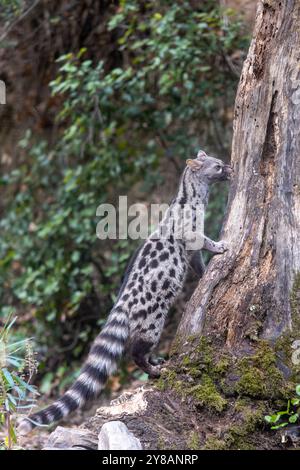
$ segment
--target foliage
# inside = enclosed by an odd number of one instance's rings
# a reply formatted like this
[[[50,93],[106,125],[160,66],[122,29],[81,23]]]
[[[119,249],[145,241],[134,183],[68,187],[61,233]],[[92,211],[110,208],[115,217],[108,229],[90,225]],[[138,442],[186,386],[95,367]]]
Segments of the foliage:
[[[26,6],[29,2],[24,0],[0,0],[0,22],[4,21],[8,23],[13,19],[19,16],[25,8]]]
[[[80,356],[93,334],[102,322],[115,297],[115,289],[133,247],[127,240],[99,242],[96,238],[96,207],[103,202],[114,202],[118,194],[126,194],[137,185],[136,194],[145,199],[156,185],[161,185],[160,167],[167,162],[173,178],[178,176],[181,161],[201,147],[226,151],[230,137],[227,114],[232,106],[237,79],[225,60],[234,52],[246,49],[247,41],[243,34],[241,21],[235,18],[225,21],[233,12],[220,10],[214,1],[206,1],[196,8],[192,1],[142,3],[135,0],[123,1],[113,11],[104,27],[111,32],[113,54],[104,53],[101,61],[94,61],[85,48],[62,55],[58,60],[58,71],[49,84],[58,109],[57,118],[52,128],[56,129],[55,139],[45,140],[33,129],[27,131],[18,148],[20,165],[0,180],[7,199],[6,212],[0,223],[1,233],[0,256],[0,292],[2,313],[8,305],[14,304],[22,313],[29,312],[35,323],[25,327],[24,335],[34,334],[40,347],[42,374],[50,361],[53,369],[65,356],[64,374],[70,360]],[[215,219],[225,200],[220,197],[215,208],[211,207],[210,220]],[[208,222],[214,230],[216,225]]]
[[[25,340],[16,340],[12,333],[12,327],[16,320],[10,314],[0,333],[0,428],[4,430],[4,441],[0,443],[0,448],[10,448],[17,443],[13,414],[14,417],[25,409],[33,406],[37,392],[29,383],[36,370],[36,363],[32,349],[31,341],[29,339]]]
[[[300,409],[300,393],[300,385],[298,384],[295,390],[296,396],[288,400],[286,409],[282,411],[275,412],[274,414],[265,416],[265,421],[271,425],[271,430],[276,430],[287,426],[291,424],[299,423]]]

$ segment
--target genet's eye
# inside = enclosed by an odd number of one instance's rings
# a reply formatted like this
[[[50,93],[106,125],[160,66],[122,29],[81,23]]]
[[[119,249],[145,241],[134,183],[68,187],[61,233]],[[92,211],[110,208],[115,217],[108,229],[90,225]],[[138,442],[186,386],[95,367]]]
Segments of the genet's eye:
[[[216,165],[216,170],[219,172],[223,171],[222,170],[222,166],[220,165]]]

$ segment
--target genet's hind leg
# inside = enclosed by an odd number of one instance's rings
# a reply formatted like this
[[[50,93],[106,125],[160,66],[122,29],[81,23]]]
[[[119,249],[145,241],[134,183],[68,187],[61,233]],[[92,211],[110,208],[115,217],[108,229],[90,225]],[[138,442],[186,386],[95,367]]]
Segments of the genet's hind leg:
[[[135,362],[142,370],[148,374],[150,378],[160,378],[160,370],[159,366],[153,366],[149,361],[148,356],[150,352],[154,345],[150,342],[148,342],[142,339],[136,339],[132,346],[132,355]]]
[[[163,357],[150,355],[149,358],[149,363],[154,366],[158,366],[163,364],[167,361]]]

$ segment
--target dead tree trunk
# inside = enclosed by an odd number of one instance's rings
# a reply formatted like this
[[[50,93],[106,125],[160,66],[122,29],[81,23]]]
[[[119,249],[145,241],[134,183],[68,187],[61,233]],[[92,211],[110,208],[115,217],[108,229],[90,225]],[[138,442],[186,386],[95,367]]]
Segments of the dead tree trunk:
[[[285,331],[295,328],[300,322],[299,292],[300,254],[300,75],[299,71],[300,23],[300,1],[287,0],[282,2],[268,0],[259,2],[253,39],[243,69],[236,99],[232,151],[232,162],[236,173],[230,191],[228,210],[221,237],[229,242],[230,248],[229,253],[214,258],[189,303],[179,328],[178,337],[194,334],[210,335],[233,350],[247,348],[255,338],[276,339]]]

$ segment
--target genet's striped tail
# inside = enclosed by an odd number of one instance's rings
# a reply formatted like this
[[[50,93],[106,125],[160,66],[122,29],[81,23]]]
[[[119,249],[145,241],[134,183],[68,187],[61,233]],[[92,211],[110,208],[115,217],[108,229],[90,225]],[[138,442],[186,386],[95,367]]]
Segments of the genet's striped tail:
[[[104,387],[107,379],[116,369],[118,360],[122,357],[129,332],[128,316],[119,308],[112,311],[105,326],[94,342],[87,359],[83,366],[79,376],[75,382],[65,394],[50,406],[29,416],[21,421],[18,427],[18,432],[23,435],[27,434],[37,426],[48,425],[68,416],[71,412],[81,407],[89,401],[96,398]]]

